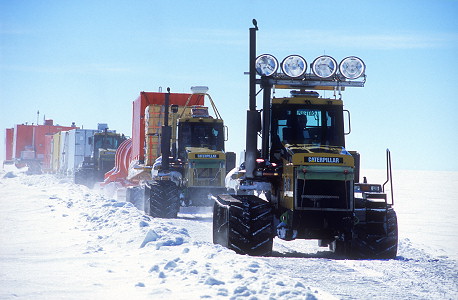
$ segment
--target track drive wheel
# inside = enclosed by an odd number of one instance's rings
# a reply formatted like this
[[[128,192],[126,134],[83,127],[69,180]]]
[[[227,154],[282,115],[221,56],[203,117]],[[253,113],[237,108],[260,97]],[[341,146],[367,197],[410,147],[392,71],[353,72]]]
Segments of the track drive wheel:
[[[145,191],[146,200],[145,205],[145,212],[149,215],[153,217],[164,218],[176,218],[180,207],[178,188],[177,188],[176,184],[171,181],[167,181],[156,181],[151,183],[146,186]]]
[[[398,245],[398,236],[397,217],[395,212],[391,207],[386,212],[385,222],[378,225],[369,223],[359,224],[355,225],[353,232],[353,238],[351,242],[351,255],[353,258],[366,259],[392,259],[396,258]],[[379,212],[379,214],[385,214],[385,212]]]
[[[253,256],[267,256],[271,254],[273,243],[273,218],[272,209],[269,203],[253,195],[228,195],[226,194],[217,196],[214,206],[213,227],[213,242],[233,250],[239,254],[247,254]]]

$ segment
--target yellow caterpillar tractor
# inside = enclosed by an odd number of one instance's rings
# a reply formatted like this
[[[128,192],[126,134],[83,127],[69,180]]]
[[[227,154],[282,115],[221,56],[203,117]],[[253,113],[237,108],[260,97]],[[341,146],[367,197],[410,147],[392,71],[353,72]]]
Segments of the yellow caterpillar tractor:
[[[107,128],[96,133],[88,140],[91,150],[91,156],[85,157],[83,161],[77,167],[74,174],[74,182],[77,184],[83,184],[90,188],[92,188],[96,182],[103,182],[105,173],[112,169],[115,163],[115,158],[116,150],[119,146],[126,139],[125,135],[110,131]],[[79,141],[80,145],[84,147],[83,143]]]
[[[146,175],[138,186],[128,189],[127,194],[128,202],[139,203],[133,198],[141,196],[144,210],[149,215],[156,217],[173,218],[177,216],[180,206],[211,206],[213,202],[209,195],[222,193],[226,190],[224,183],[226,170],[235,167],[235,154],[231,152],[225,153],[225,142],[227,138],[227,129],[211,97],[207,92],[207,87],[198,86],[191,88],[193,94],[171,94],[169,88],[167,93],[154,95],[155,97],[164,96],[164,100],[157,101],[153,100],[146,109],[151,117],[145,117],[146,155],[145,163],[134,168],[138,170],[147,171]],[[206,96],[209,100],[214,112],[214,117],[209,114],[208,107],[202,105]],[[155,151],[160,155],[156,158],[150,154]],[[189,104],[192,98],[198,105]],[[155,147],[154,139],[159,141]],[[153,117],[156,111],[157,117]]]
[[[337,98],[346,87],[363,87],[365,82],[365,64],[357,57],[346,57],[339,65],[331,56],[320,56],[311,63],[311,72],[307,73],[307,61],[299,55],[291,55],[285,58],[280,65],[274,56],[266,54],[256,57],[256,37],[257,25],[254,19],[254,27],[250,29],[250,104],[247,113],[247,126],[245,162],[227,175],[227,187],[230,193],[214,196],[213,241],[241,254],[258,255],[269,255],[272,251],[274,236],[284,240],[303,239],[316,239],[320,245],[346,257],[359,258],[396,258],[398,237],[396,214],[392,207],[393,197],[389,200],[384,187],[390,181],[392,190],[390,154],[387,150],[387,180],[383,185],[377,184],[359,183],[359,154],[355,151],[347,151],[345,147],[345,122],[349,120],[349,112],[343,109],[343,101]],[[261,111],[256,110],[256,85],[260,85],[263,92],[263,106]],[[272,88],[290,90],[290,97],[272,98]],[[323,98],[314,90],[334,90],[335,98]],[[261,150],[257,149],[257,136],[260,131],[262,139]]]

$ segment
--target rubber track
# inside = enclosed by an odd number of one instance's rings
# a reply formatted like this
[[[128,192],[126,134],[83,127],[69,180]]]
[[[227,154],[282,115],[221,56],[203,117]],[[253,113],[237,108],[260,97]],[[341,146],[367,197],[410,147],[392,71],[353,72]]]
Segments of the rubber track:
[[[228,247],[240,254],[246,254],[254,256],[263,256],[270,255],[272,251],[273,240],[272,227],[273,218],[270,204],[255,196],[236,196],[238,201],[232,201],[229,209]]]
[[[176,218],[180,207],[178,191],[177,186],[173,182],[169,181],[159,181],[153,183],[149,185],[150,192],[149,194],[150,216],[154,217],[163,218]]]
[[[397,256],[398,236],[397,218],[395,211],[390,207],[387,212],[384,231],[381,235],[380,230],[371,229],[367,224],[356,225],[354,229],[354,236],[351,247],[351,256],[355,258],[370,259],[393,259]]]

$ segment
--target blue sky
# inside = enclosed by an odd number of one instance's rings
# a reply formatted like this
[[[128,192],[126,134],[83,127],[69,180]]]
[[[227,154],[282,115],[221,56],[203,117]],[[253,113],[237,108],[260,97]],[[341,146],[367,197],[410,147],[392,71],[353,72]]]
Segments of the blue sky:
[[[245,112],[248,107],[248,62],[248,30],[254,17],[258,22],[257,54],[271,53],[281,60],[289,54],[299,54],[309,62],[321,54],[331,55],[338,61],[351,54],[360,57],[366,62],[367,81],[364,88],[347,89],[343,94],[345,108],[351,111],[352,132],[347,138],[347,149],[361,152],[363,168],[385,168],[385,148],[391,148],[394,169],[458,170],[458,130],[456,93],[458,72],[458,0],[378,1],[93,1],[0,1],[0,159],[4,158],[4,129],[19,123],[36,122],[38,109],[42,123],[43,115],[61,125],[76,124],[85,128],[96,128],[98,123],[108,123],[111,129],[131,135],[131,102],[143,91],[156,91],[170,87],[172,92],[188,92],[192,85],[207,85],[230,132],[226,149],[238,153],[245,147]],[[285,92],[277,91],[276,96],[283,96]]]

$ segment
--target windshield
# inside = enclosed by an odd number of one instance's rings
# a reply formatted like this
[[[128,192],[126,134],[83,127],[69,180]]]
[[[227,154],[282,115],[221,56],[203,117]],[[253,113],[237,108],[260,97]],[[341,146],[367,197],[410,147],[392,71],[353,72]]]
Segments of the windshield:
[[[223,123],[205,123],[187,122],[179,123],[178,136],[178,145],[180,157],[185,157],[185,147],[200,147],[207,148],[211,150],[224,151],[224,138]]]
[[[272,138],[273,147],[287,144],[302,144],[318,146],[344,146],[344,140],[342,114],[342,110],[336,107],[324,108],[312,108],[290,107],[284,108],[279,106],[272,109]]]
[[[94,158],[97,158],[99,154],[99,150],[100,148],[107,149],[117,149],[122,142],[124,141],[124,137],[118,135],[100,134],[95,134],[93,137],[94,142],[93,155]]]
[[[120,140],[119,136],[105,135],[96,135],[95,138],[95,149],[101,148],[106,149],[117,149],[122,141]]]

